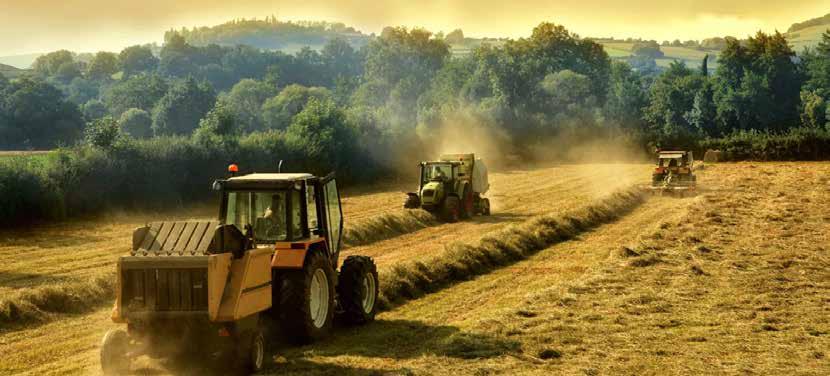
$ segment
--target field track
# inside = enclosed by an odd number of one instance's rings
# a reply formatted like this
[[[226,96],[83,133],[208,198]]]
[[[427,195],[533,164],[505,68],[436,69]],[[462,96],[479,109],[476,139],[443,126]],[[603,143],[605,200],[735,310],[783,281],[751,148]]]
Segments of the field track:
[[[365,328],[340,328],[332,339],[310,346],[276,348],[268,372],[296,374],[365,374],[375,372],[398,374],[516,374],[715,373],[780,373],[795,369],[807,374],[827,374],[830,325],[826,298],[830,289],[829,220],[825,205],[830,196],[830,164],[722,164],[700,173],[701,195],[687,198],[653,197],[620,219],[539,252],[528,259],[409,302],[380,315],[377,322]],[[474,243],[484,235],[540,215],[576,209],[617,189],[648,178],[647,166],[568,166],[493,175],[494,217],[436,226],[345,251],[374,255],[383,271],[392,265],[442,254],[446,242]],[[110,327],[108,306],[83,314],[57,315],[56,320],[0,333],[0,373],[97,373],[97,348],[102,334]],[[112,220],[111,238],[63,243],[46,251],[24,235],[0,242],[5,258],[17,252],[52,255],[115,241],[120,237],[126,242],[130,234],[117,235],[121,221]],[[62,284],[42,274],[83,278],[111,267],[106,258],[114,258],[124,248],[103,248],[99,265],[79,274],[46,262],[0,271],[2,279],[12,270],[32,269],[30,278]],[[359,217],[360,207],[385,200],[397,210],[402,192],[386,192],[350,197],[344,207]],[[137,364],[139,373],[157,373],[170,366],[146,360]],[[20,278],[0,281],[4,289],[29,288]],[[81,231],[82,223],[52,228],[70,235]],[[198,374],[203,371],[174,369],[175,373]],[[80,257],[94,260],[95,251]]]

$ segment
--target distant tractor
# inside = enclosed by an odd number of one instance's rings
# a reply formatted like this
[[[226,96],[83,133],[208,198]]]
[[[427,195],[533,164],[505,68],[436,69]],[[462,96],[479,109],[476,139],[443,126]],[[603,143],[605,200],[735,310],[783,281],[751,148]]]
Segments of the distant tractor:
[[[652,180],[651,189],[655,192],[675,192],[684,193],[696,189],[696,177],[693,172],[693,166],[694,160],[692,151],[670,150],[658,150],[658,155],[657,166],[652,175]]]
[[[421,208],[442,217],[449,222],[455,222],[461,219],[466,219],[478,214],[485,215],[490,215],[490,200],[481,196],[489,190],[487,167],[481,159],[476,159],[474,154],[469,154],[446,154],[441,156],[438,161],[420,162],[420,175],[418,191],[409,193],[403,207],[412,209]]]
[[[266,340],[261,320],[269,316],[282,327],[281,332],[291,341],[305,343],[330,333],[335,313],[351,324],[367,323],[375,318],[379,278],[373,259],[363,256],[348,256],[337,274],[343,226],[340,198],[334,176],[316,177],[309,174],[255,173],[218,180],[212,186],[222,197],[218,220],[197,222],[157,222],[135,229],[131,254],[118,259],[116,299],[112,314],[113,322],[126,324],[126,330],[110,330],[103,339],[100,358],[104,374],[119,374],[129,370],[131,359],[138,356],[165,357],[187,355],[204,361],[211,356],[246,372],[256,372],[264,366]],[[228,171],[236,172],[236,166],[232,164]]]

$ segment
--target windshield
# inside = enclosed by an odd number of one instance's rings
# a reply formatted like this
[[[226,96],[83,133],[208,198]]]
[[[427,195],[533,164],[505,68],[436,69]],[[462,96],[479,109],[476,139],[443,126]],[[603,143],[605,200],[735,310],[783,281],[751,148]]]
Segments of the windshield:
[[[660,158],[659,161],[659,167],[676,167],[683,166],[684,162],[682,158]]]
[[[424,183],[434,180],[438,180],[442,181],[448,179],[452,177],[452,165],[447,163],[438,163],[434,164],[429,164],[424,166],[423,179]]]
[[[256,243],[283,241],[287,239],[287,228],[286,191],[260,192],[245,192],[237,191],[227,193],[226,215],[224,219],[226,224],[235,225],[242,233],[246,233],[246,226],[251,225],[253,230]]]

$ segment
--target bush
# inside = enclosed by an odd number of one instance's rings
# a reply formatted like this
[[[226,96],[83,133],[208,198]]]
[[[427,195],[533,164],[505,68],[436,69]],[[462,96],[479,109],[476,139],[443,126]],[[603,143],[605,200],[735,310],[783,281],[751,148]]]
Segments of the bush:
[[[830,160],[830,133],[826,130],[810,128],[795,128],[783,133],[777,133],[753,130],[735,132],[720,139],[708,139],[699,143],[701,152],[709,149],[722,151],[721,160],[729,160],[733,161],[742,160],[776,161],[793,160]]]

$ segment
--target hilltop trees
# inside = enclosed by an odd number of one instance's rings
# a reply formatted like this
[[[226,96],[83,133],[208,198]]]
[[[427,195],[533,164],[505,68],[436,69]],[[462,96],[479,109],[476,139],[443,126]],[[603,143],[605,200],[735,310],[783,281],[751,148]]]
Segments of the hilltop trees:
[[[168,81],[159,75],[153,74],[141,74],[132,76],[117,83],[110,87],[103,95],[104,102],[113,116],[121,116],[123,112],[131,108],[138,108],[149,112],[163,96],[167,93],[169,86]]]
[[[125,77],[127,77],[144,72],[150,72],[156,69],[158,63],[158,59],[153,54],[150,48],[141,46],[132,46],[126,48],[120,52],[118,59],[120,67]]]
[[[88,64],[87,67],[87,77],[96,80],[108,79],[119,70],[119,62],[116,54],[108,52],[98,52]]]

